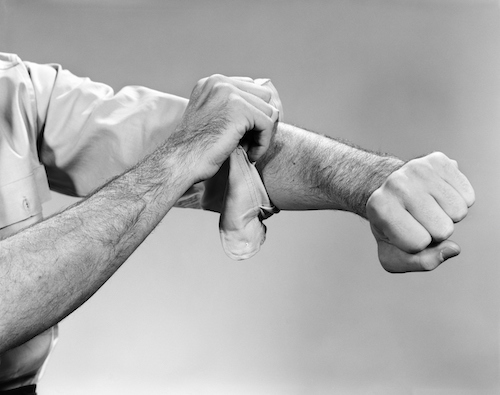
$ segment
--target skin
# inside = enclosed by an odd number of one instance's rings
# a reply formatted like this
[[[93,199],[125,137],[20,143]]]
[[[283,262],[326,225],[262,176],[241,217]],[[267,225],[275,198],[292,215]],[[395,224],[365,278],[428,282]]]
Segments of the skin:
[[[351,211],[369,220],[379,247],[379,257],[385,269],[394,272],[432,269],[459,251],[459,247],[447,239],[451,234],[454,224],[463,218],[474,201],[474,191],[453,161],[438,153],[406,163],[392,157],[371,153],[329,138],[277,122],[278,112],[269,103],[271,91],[244,78],[231,78],[215,75],[199,82],[194,89],[184,116],[176,131],[164,144],[134,167],[106,184],[79,203],[0,242],[0,353],[19,345],[54,325],[77,308],[96,292],[153,230],[179,198],[195,183],[212,178],[243,137],[250,142],[249,157],[256,162],[272,201],[282,210],[331,209]]]
[[[474,190],[466,177],[460,172],[457,162],[438,152],[405,163],[394,157],[372,153],[344,143],[288,125],[280,125],[270,149],[258,165],[271,200],[282,210],[332,209],[350,211],[368,220],[377,243],[379,260],[385,270],[392,273],[433,270],[446,260],[460,253],[460,247],[449,239],[453,232],[455,224],[464,219],[475,200]]]
[[[268,104],[270,93],[268,89],[249,82],[218,76],[214,76],[197,83],[183,119],[174,134],[154,152],[130,170],[112,180],[78,204],[0,242],[0,336],[0,353],[20,344],[54,325],[78,307],[96,292],[142,242],[190,186],[197,182],[212,177],[247,132],[253,133],[253,144],[250,151],[253,159],[257,160],[267,148],[278,117],[278,111]]]
[[[386,270],[393,273],[433,270],[446,260],[461,253],[460,247],[448,238],[453,234],[455,224],[464,219],[475,200],[474,190],[465,176],[459,171],[457,162],[449,159],[446,155],[436,152],[425,157],[413,160],[404,165],[400,170],[390,175],[384,182],[369,198],[366,208],[367,217],[378,245],[379,260]]]

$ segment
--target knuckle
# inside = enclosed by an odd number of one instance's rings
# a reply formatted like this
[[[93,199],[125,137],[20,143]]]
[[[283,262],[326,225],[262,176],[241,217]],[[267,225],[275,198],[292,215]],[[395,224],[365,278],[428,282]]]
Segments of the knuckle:
[[[409,188],[408,177],[404,171],[396,171],[390,175],[387,179],[385,183],[385,187],[393,193],[399,196],[407,196],[409,192]]]
[[[407,171],[408,171],[422,178],[427,178],[436,172],[438,168],[443,168],[451,165],[451,161],[446,155],[441,152],[434,152],[423,157],[419,158],[409,161],[405,167]]]
[[[198,80],[193,89],[192,94],[192,98],[197,96],[199,95],[203,92],[206,87],[208,83],[208,78],[209,77]]]
[[[471,207],[475,202],[476,198],[474,189],[471,187],[472,188],[468,188],[468,192],[465,198],[465,200],[467,207]]]
[[[433,240],[438,242],[443,241],[447,239],[453,234],[454,230],[454,226],[453,222],[451,220],[447,221],[443,221],[443,222],[437,229],[432,232],[432,238]]]
[[[207,78],[211,81],[218,82],[226,80],[226,77],[224,75],[220,74],[213,74]]]
[[[450,162],[450,159],[443,153],[439,151],[436,151],[428,155],[429,159],[438,163],[443,163]]]
[[[426,231],[426,234],[419,238],[415,238],[415,242],[408,245],[405,249],[409,254],[416,254],[424,250],[432,241],[432,236],[428,233]]]
[[[440,168],[443,169],[450,174],[455,174],[458,170],[458,162],[455,160],[451,159],[443,153],[441,152],[434,152],[429,156],[431,160],[431,162],[436,168]]]
[[[464,219],[467,215],[468,213],[468,209],[467,205],[464,201],[463,204],[457,205],[456,206],[453,211],[450,215],[451,220],[455,223],[459,222]]]
[[[200,79],[196,84],[196,86],[200,87],[205,85],[208,80],[208,77],[207,77]]]
[[[425,157],[409,161],[405,169],[405,171],[410,174],[408,176],[412,179],[416,177],[421,178],[428,178],[430,174],[434,172],[432,161],[429,157]]]
[[[227,82],[222,80],[223,81],[218,81],[214,82],[213,87],[214,91],[216,91],[216,92],[228,95],[232,92],[232,85]]]
[[[214,74],[204,79],[204,85],[208,88],[216,89],[217,88],[225,81],[225,77],[223,75],[219,74]]]

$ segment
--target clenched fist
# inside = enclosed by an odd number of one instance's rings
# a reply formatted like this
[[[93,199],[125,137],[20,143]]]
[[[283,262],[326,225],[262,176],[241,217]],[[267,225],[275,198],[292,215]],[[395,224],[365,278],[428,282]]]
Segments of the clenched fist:
[[[378,245],[379,260],[384,268],[390,272],[428,271],[434,269],[447,259],[460,254],[460,247],[449,239],[454,230],[454,224],[462,220],[468,214],[468,209],[475,201],[474,191],[468,179],[460,172],[456,161],[449,159],[446,155],[436,152],[421,158],[412,160],[390,175],[382,185],[369,198],[366,208],[367,217]]]

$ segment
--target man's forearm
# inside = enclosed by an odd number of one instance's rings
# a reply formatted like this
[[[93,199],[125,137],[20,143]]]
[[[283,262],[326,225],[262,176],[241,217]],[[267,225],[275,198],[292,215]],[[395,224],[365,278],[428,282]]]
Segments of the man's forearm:
[[[321,209],[334,209],[350,211],[368,219],[378,245],[379,259],[383,267],[390,272],[404,272],[433,270],[446,260],[461,253],[459,245],[450,240],[455,224],[464,219],[475,200],[474,190],[464,174],[459,171],[457,162],[438,152],[405,162],[390,156],[370,152],[290,125],[280,124],[270,148],[262,159],[257,164],[270,198],[278,208],[292,210]]]
[[[189,104],[177,129],[164,144],[133,168],[111,181],[80,203],[46,220],[16,234],[0,242],[0,353],[25,341],[55,324],[85,302],[120,266],[141,243],[176,202],[193,184],[213,177],[247,132],[253,134],[251,149],[255,151],[256,161],[265,152],[278,118],[278,112],[269,104],[271,93],[268,88],[254,84],[253,81],[214,75],[198,82],[192,92]]]
[[[120,266],[140,244],[192,183],[182,162],[187,153],[170,145],[164,146],[122,176],[111,181],[80,203],[1,242],[0,249],[0,353],[25,341],[61,320],[88,299]]]
[[[395,157],[369,152],[327,137],[319,135],[291,125],[280,123],[270,148],[263,159],[257,163],[270,198],[278,208],[286,210],[331,209],[351,211],[366,218],[365,206],[369,197],[387,178],[390,174],[401,167],[404,163]]]

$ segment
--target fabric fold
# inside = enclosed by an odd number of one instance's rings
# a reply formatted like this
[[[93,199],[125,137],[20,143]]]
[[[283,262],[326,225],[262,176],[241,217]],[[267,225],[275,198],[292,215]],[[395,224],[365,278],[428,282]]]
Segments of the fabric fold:
[[[221,242],[226,255],[235,260],[242,260],[250,258],[258,252],[266,237],[267,228],[262,222],[279,211],[271,202],[259,173],[254,164],[249,161],[247,153],[241,145],[230,155],[228,162],[229,168],[219,224]],[[269,79],[257,79],[256,83],[270,87],[273,93],[270,102],[279,112],[279,121],[283,120],[283,109],[277,92]]]

